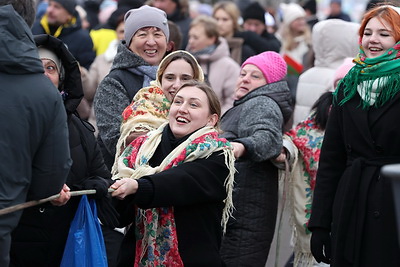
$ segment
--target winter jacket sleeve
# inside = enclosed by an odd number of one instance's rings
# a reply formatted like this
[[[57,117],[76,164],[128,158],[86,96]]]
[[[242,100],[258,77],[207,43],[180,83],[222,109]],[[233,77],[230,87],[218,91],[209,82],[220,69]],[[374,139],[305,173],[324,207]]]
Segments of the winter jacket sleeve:
[[[233,141],[242,143],[246,149],[245,157],[257,162],[259,162],[273,158],[274,158],[280,154],[282,146],[282,132],[283,116],[277,103],[267,96],[261,97],[253,98],[243,103],[244,106],[239,117],[239,127],[238,138]]]
[[[42,139],[41,144],[35,154],[32,163],[32,179],[27,199],[39,199],[47,197],[51,195],[59,193],[66,180],[71,164],[68,136],[67,120],[64,106],[61,102],[61,98],[56,103],[53,110],[54,114],[52,121],[47,125],[49,129]]]
[[[135,201],[138,206],[142,208],[147,208],[169,206],[187,206],[212,202],[223,201],[226,197],[226,191],[224,183],[228,175],[228,169],[225,164],[225,159],[223,155],[218,152],[205,159],[199,159],[192,162],[185,163],[178,166],[153,175],[144,177],[139,180],[139,188],[135,196]]]
[[[96,92],[94,100],[94,108],[96,116],[99,135],[109,153],[114,157],[116,150],[116,145],[120,135],[120,127],[122,119],[122,112],[130,103],[129,97],[126,90],[120,82],[113,78],[107,76],[101,82]]]

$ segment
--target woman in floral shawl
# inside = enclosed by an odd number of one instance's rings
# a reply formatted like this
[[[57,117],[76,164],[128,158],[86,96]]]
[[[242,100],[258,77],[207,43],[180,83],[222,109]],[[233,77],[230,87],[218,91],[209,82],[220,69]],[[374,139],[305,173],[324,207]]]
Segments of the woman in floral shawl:
[[[311,251],[315,259],[336,266],[400,266],[400,252],[390,182],[387,178],[380,175],[380,170],[383,165],[400,162],[400,126],[399,121],[400,106],[400,8],[389,5],[382,5],[372,9],[364,15],[359,31],[360,39],[360,52],[354,60],[355,65],[340,82],[336,90],[323,141],[317,174],[311,216],[308,227],[312,231],[311,244]]]
[[[183,83],[193,80],[204,81],[204,75],[202,70],[196,59],[189,53],[183,50],[178,50],[167,55],[161,62],[157,71],[156,80],[151,82],[150,85],[139,90],[134,97],[130,105],[126,107],[122,114],[122,122],[120,128],[120,136],[117,145],[114,165],[111,172],[115,175],[116,169],[116,162],[124,148],[138,136],[145,134],[149,131],[157,129],[160,125],[166,122],[170,106],[170,102],[176,92]]]
[[[173,98],[169,114],[169,121],[156,130],[135,139],[124,151],[118,160],[118,171],[113,179],[120,179],[111,186],[116,190],[111,194],[121,200],[119,209],[121,213],[122,225],[133,223],[121,249],[122,266],[223,266],[219,251],[222,234],[232,209],[232,202],[231,198],[234,173],[234,157],[232,148],[227,140],[218,137],[217,127],[221,111],[219,101],[213,90],[204,83],[191,82],[182,86]]]

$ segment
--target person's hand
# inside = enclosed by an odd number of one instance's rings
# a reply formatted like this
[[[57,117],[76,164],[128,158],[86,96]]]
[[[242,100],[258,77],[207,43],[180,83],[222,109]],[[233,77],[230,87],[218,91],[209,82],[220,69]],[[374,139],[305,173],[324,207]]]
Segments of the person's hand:
[[[311,248],[311,252],[317,262],[320,263],[321,261],[327,264],[330,264],[331,254],[331,238],[329,230],[322,228],[317,228],[312,231],[311,241],[310,242]]]
[[[66,204],[71,197],[70,188],[65,184],[64,183],[62,190],[60,192],[60,196],[56,199],[51,201],[51,204],[55,206],[62,206]]]
[[[243,144],[238,142],[231,142],[232,147],[233,145],[233,150],[235,158],[237,159],[245,154],[246,150]]]
[[[90,195],[87,197],[98,199],[102,198],[108,195],[108,189],[113,181],[110,179],[106,179],[102,177],[97,176],[93,176],[83,181],[80,187],[83,189],[88,190],[92,189],[96,190],[96,194],[92,195]]]
[[[125,178],[118,180],[113,184],[110,187],[116,191],[112,192],[112,196],[117,198],[119,199],[123,199],[127,196],[133,194],[135,194],[138,188],[138,183],[135,179],[129,178]]]
[[[127,146],[138,137],[140,136],[148,133],[148,131],[144,131],[138,132],[134,131],[132,132],[126,137],[125,142],[126,146]]]
[[[274,159],[275,162],[280,163],[284,163],[286,159],[287,158],[285,149],[283,147],[282,149],[280,155]]]

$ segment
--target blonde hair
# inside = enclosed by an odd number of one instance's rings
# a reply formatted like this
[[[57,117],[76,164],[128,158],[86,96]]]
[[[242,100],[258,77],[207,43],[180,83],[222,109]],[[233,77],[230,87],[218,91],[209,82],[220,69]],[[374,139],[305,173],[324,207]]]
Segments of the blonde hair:
[[[240,31],[241,29],[239,23],[240,15],[241,17],[240,11],[235,3],[234,3],[230,1],[223,1],[215,4],[213,8],[213,12],[212,16],[215,17],[215,13],[220,9],[226,12],[232,20],[233,22],[233,32]]]
[[[191,22],[190,27],[191,28],[199,25],[203,27],[206,35],[208,38],[212,38],[215,37],[215,42],[217,42],[220,35],[218,29],[217,21],[213,18],[205,15],[200,15],[197,17]]]

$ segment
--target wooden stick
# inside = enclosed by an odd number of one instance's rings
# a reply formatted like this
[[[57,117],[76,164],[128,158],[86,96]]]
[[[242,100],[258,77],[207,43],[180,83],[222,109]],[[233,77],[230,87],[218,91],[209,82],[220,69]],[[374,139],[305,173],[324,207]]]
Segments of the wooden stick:
[[[60,195],[61,194],[56,194],[49,197],[42,199],[38,200],[34,200],[19,204],[5,208],[1,209],[0,212],[0,216],[13,212],[23,209],[41,204],[57,199]],[[91,189],[90,190],[70,191],[71,197],[76,196],[86,195],[95,194],[97,190]],[[110,193],[114,191],[114,189],[109,188],[107,193]]]

